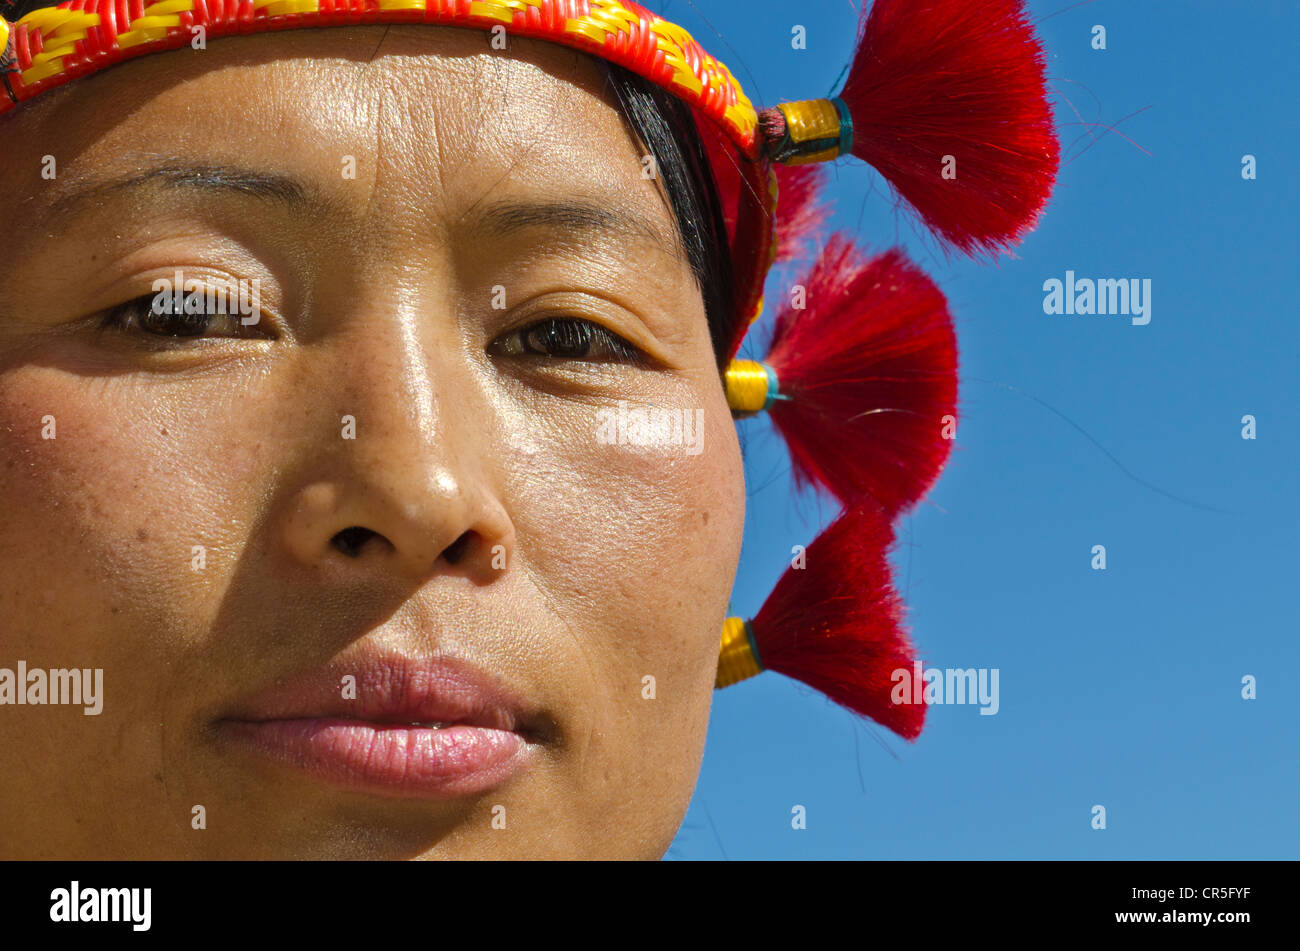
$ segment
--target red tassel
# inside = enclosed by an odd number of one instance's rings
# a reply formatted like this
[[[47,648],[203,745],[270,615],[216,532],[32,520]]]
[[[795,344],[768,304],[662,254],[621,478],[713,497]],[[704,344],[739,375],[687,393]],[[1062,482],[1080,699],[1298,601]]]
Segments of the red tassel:
[[[866,492],[882,506],[890,520],[919,500],[936,480],[950,453],[957,398],[957,351],[955,334],[943,292],[898,248],[868,260],[850,238],[837,231],[803,283],[806,308],[798,311],[788,299],[778,314],[767,362],[776,372],[781,396],[767,410],[789,449],[798,486],[819,485],[847,505]]]
[[[819,201],[826,175],[824,166],[812,164],[790,166],[777,164],[774,168],[778,184],[778,200],[776,214],[777,245],[775,264],[809,256],[816,245],[817,231],[827,218],[829,209]]]
[[[821,691],[837,703],[870,718],[910,741],[923,731],[926,703],[893,703],[894,671],[913,671],[914,652],[903,626],[903,605],[893,587],[887,553],[894,540],[890,524],[878,508],[866,501],[842,513],[805,551],[806,568],[788,568],[750,625],[762,667],[785,674]]]
[[[853,119],[853,154],[872,165],[944,241],[971,255],[1009,249],[1034,226],[1053,188],[1060,153],[1046,92],[1043,52],[1020,0],[875,0],[865,21],[852,66],[841,95]],[[945,156],[952,156],[951,177],[944,178]]]

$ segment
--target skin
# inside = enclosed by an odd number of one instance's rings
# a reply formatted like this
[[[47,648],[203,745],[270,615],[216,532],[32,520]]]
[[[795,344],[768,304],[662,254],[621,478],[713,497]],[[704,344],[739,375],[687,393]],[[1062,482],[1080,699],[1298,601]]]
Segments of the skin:
[[[0,706],[0,858],[169,858],[662,857],[684,817],[702,758],[720,631],[739,554],[745,504],[740,452],[709,340],[701,294],[684,259],[672,253],[675,224],[659,182],[642,177],[642,156],[590,59],[552,43],[515,39],[509,52],[492,51],[482,31],[407,26],[303,31],[214,41],[207,51],[155,54],[76,82],[0,120],[0,220],[10,222],[0,299],[0,667],[104,669],[104,701],[99,717],[70,706]],[[363,646],[473,661],[542,710],[553,728],[524,771],[486,793],[449,800],[402,799],[341,788],[216,741],[211,725],[243,698],[285,677],[351,657]],[[107,309],[144,295],[180,267],[189,276],[260,281],[261,321],[244,331],[222,324],[201,340],[97,327]],[[94,182],[154,167],[216,164],[293,177],[308,195],[301,203],[159,181],[74,197]],[[475,225],[494,202],[574,200],[643,219],[642,234],[583,231],[551,223],[501,235]],[[620,403],[703,411],[703,451],[600,442],[597,421]],[[520,330],[548,317],[590,320],[640,350],[637,364],[597,348],[584,359],[519,353]],[[338,531],[359,526],[373,533],[353,558],[331,544]],[[492,829],[492,806],[506,806],[507,829]],[[57,177],[41,178],[42,156],[55,155]],[[194,805],[205,806],[206,830],[190,827]],[[655,677],[655,699],[643,698],[643,677]]]

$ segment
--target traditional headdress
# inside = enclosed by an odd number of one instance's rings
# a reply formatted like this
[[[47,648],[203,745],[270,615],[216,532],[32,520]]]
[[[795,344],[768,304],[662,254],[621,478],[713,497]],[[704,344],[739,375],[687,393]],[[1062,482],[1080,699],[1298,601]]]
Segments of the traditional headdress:
[[[284,29],[382,23],[419,23],[485,29],[553,41],[614,62],[664,88],[692,107],[722,201],[737,292],[725,379],[728,402],[737,417],[767,411],[789,448],[797,484],[828,492],[845,510],[806,550],[804,565],[789,568],[754,619],[729,618],[724,624],[716,683],[721,688],[769,668],[797,678],[911,740],[920,733],[926,705],[891,703],[894,670],[912,670],[913,656],[887,559],[894,519],[924,496],[947,460],[956,416],[957,350],[945,299],[930,279],[898,250],[867,258],[847,235],[835,234],[818,252],[797,299],[783,302],[765,361],[734,359],[748,329],[762,312],[764,283],[774,263],[794,258],[820,219],[818,163],[851,155],[872,165],[945,246],[975,256],[1008,250],[1036,222],[1057,174],[1058,147],[1046,94],[1042,53],[1020,0],[876,0],[862,13],[857,48],[838,97],[782,103],[758,113],[728,68],[708,54],[685,30],[628,0],[159,0],[70,0],[0,24],[0,114],[52,88],[137,56],[188,46],[201,31],[206,39]]]

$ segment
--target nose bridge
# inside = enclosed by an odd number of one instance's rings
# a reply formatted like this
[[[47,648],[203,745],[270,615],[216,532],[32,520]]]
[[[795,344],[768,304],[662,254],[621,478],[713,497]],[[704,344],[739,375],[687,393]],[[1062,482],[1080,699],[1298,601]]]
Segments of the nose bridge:
[[[408,312],[370,305],[352,319],[313,344],[310,392],[304,398],[319,405],[307,412],[310,443],[286,530],[291,550],[301,560],[315,563],[344,556],[388,559],[408,574],[426,576],[440,561],[455,565],[467,551],[492,550],[499,544],[511,545],[512,532],[503,507],[486,481],[482,447],[473,445],[474,370],[462,354],[458,330],[450,321],[416,313],[416,295],[408,295]]]
[[[354,417],[359,427],[362,417],[374,438],[359,442],[358,449],[379,449],[382,442],[392,441],[412,455],[428,450],[431,457],[455,435],[448,429],[447,391],[455,389],[458,374],[449,340],[411,315],[398,313],[358,322],[338,338],[337,371],[344,382],[341,415]]]

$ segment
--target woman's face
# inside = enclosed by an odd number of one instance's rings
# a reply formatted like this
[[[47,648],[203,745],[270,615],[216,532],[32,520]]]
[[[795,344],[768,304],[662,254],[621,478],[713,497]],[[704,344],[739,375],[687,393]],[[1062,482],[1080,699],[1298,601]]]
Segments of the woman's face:
[[[102,669],[101,711],[39,702],[0,705],[0,849],[6,857],[661,857],[686,811],[702,755],[720,632],[739,551],[744,509],[740,456],[696,286],[666,200],[589,59],[553,44],[517,39],[495,52],[485,31],[397,27],[306,31],[215,41],[208,50],[151,55],[49,94],[0,121],[0,220],[7,222],[0,305],[0,667],[17,672],[56,669]],[[184,291],[242,285],[247,309],[217,294],[227,314],[176,314],[154,283],[181,272]],[[664,426],[648,440],[637,413]]]

